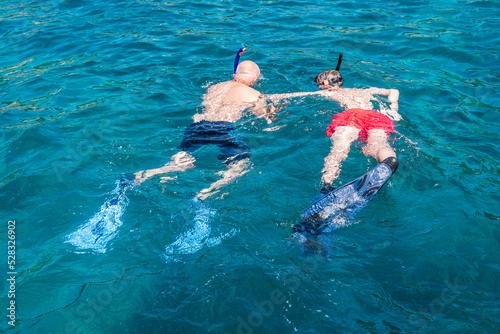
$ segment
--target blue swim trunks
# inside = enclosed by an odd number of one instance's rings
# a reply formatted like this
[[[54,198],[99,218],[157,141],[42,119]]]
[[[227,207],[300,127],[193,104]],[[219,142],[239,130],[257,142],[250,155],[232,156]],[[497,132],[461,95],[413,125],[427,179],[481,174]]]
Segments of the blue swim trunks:
[[[221,154],[217,157],[226,165],[251,157],[250,149],[243,140],[243,136],[237,134],[233,123],[229,122],[218,122],[203,121],[194,123],[187,127],[184,132],[185,137],[178,148],[190,154],[202,147],[206,145],[216,145],[221,149]]]

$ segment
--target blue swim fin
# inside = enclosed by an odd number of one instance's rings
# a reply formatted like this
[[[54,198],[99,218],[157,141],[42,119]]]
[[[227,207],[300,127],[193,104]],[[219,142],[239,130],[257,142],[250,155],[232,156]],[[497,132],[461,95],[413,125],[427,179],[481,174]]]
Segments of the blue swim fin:
[[[127,190],[132,188],[135,186],[134,181],[134,176],[130,174],[126,174],[121,176],[117,183],[117,186],[114,192],[116,196],[110,200],[106,201],[101,209],[102,212],[110,212],[114,209],[112,207],[118,206],[124,202],[125,196]],[[91,230],[97,238],[95,240],[96,243],[105,233],[106,219],[108,218],[104,214],[101,219],[93,226]]]
[[[116,183],[116,188],[111,192],[116,196],[104,202],[99,211],[97,212],[75,231],[70,234],[66,237],[66,241],[80,249],[90,249],[102,253],[106,251],[106,244],[117,235],[118,229],[122,224],[121,218],[124,212],[128,202],[126,195],[126,191],[134,187],[134,179],[133,175],[123,175]]]

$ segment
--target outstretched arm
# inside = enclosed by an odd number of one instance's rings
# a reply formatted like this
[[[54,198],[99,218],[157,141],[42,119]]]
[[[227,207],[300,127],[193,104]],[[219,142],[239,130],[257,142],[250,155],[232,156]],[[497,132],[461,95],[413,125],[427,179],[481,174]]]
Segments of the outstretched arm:
[[[259,99],[256,103],[253,112],[259,117],[265,117],[268,123],[272,123],[272,116],[276,114],[288,105],[283,103],[277,105],[273,105],[285,99],[288,99],[298,97],[314,95],[319,95],[323,94],[323,91],[317,91],[315,92],[298,92],[294,93],[274,94],[261,95]],[[268,101],[272,102],[272,104],[268,105],[267,102]]]
[[[385,89],[377,88],[373,87],[368,89],[372,94],[375,94],[387,96],[389,101],[392,103],[397,103],[399,98],[399,90],[395,89]]]
[[[290,98],[306,96],[315,95],[319,95],[323,94],[324,91],[320,90],[321,91],[309,92],[301,92],[291,93],[277,94],[273,94],[263,95],[263,99],[264,98],[271,101],[275,103],[280,101],[284,99],[288,99]]]
[[[292,98],[313,95],[319,95],[323,93],[323,91],[317,91],[315,92],[298,92],[294,93],[274,94],[265,94],[260,95],[258,99],[255,103],[252,109],[253,113],[257,116],[266,118],[267,122],[270,123],[272,122],[272,116],[276,114],[287,105],[282,103],[277,105],[277,103],[283,100]],[[273,103],[268,105],[267,101]]]
[[[373,87],[375,88],[369,88],[368,91],[373,94],[376,95],[382,95],[387,96],[388,100],[391,104],[390,109],[388,112],[393,118],[394,120],[398,121],[402,119],[402,118],[398,112],[398,108],[399,108],[398,104],[399,96],[399,90],[395,89],[385,89],[377,88]]]

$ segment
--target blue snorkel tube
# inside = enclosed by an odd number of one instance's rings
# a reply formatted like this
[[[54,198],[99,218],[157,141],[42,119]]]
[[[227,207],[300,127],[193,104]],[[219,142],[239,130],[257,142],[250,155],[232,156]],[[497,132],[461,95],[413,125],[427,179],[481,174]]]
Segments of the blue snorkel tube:
[[[235,75],[238,66],[240,57],[246,50],[246,49],[247,48],[243,47],[238,50],[238,51],[234,61],[234,72],[233,72]]]

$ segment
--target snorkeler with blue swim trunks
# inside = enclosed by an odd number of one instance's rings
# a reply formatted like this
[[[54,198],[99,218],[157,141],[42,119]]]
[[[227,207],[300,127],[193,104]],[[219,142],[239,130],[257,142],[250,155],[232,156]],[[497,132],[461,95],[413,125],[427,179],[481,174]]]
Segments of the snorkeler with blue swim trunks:
[[[234,124],[244,116],[244,110],[250,110],[258,117],[264,117],[271,123],[270,116],[278,112],[279,108],[267,102],[276,103],[283,99],[323,93],[323,91],[282,94],[264,95],[251,87],[260,78],[260,70],[257,64],[249,60],[239,63],[239,57],[246,49],[240,48],[235,59],[233,79],[210,86],[203,97],[202,105],[204,108],[202,113],[193,116],[194,123],[187,127],[184,132],[184,138],[179,147],[181,151],[174,155],[168,163],[161,167],[135,173],[135,183],[140,184],[155,175],[189,170],[195,166],[195,151],[206,145],[217,145],[221,151],[219,158],[227,166],[227,170],[221,173],[222,178],[197,194],[197,198],[204,199],[214,193],[223,186],[233,181],[248,171],[250,154],[250,149],[246,144],[242,136],[237,134]],[[172,178],[162,177],[160,182],[166,182]]]

